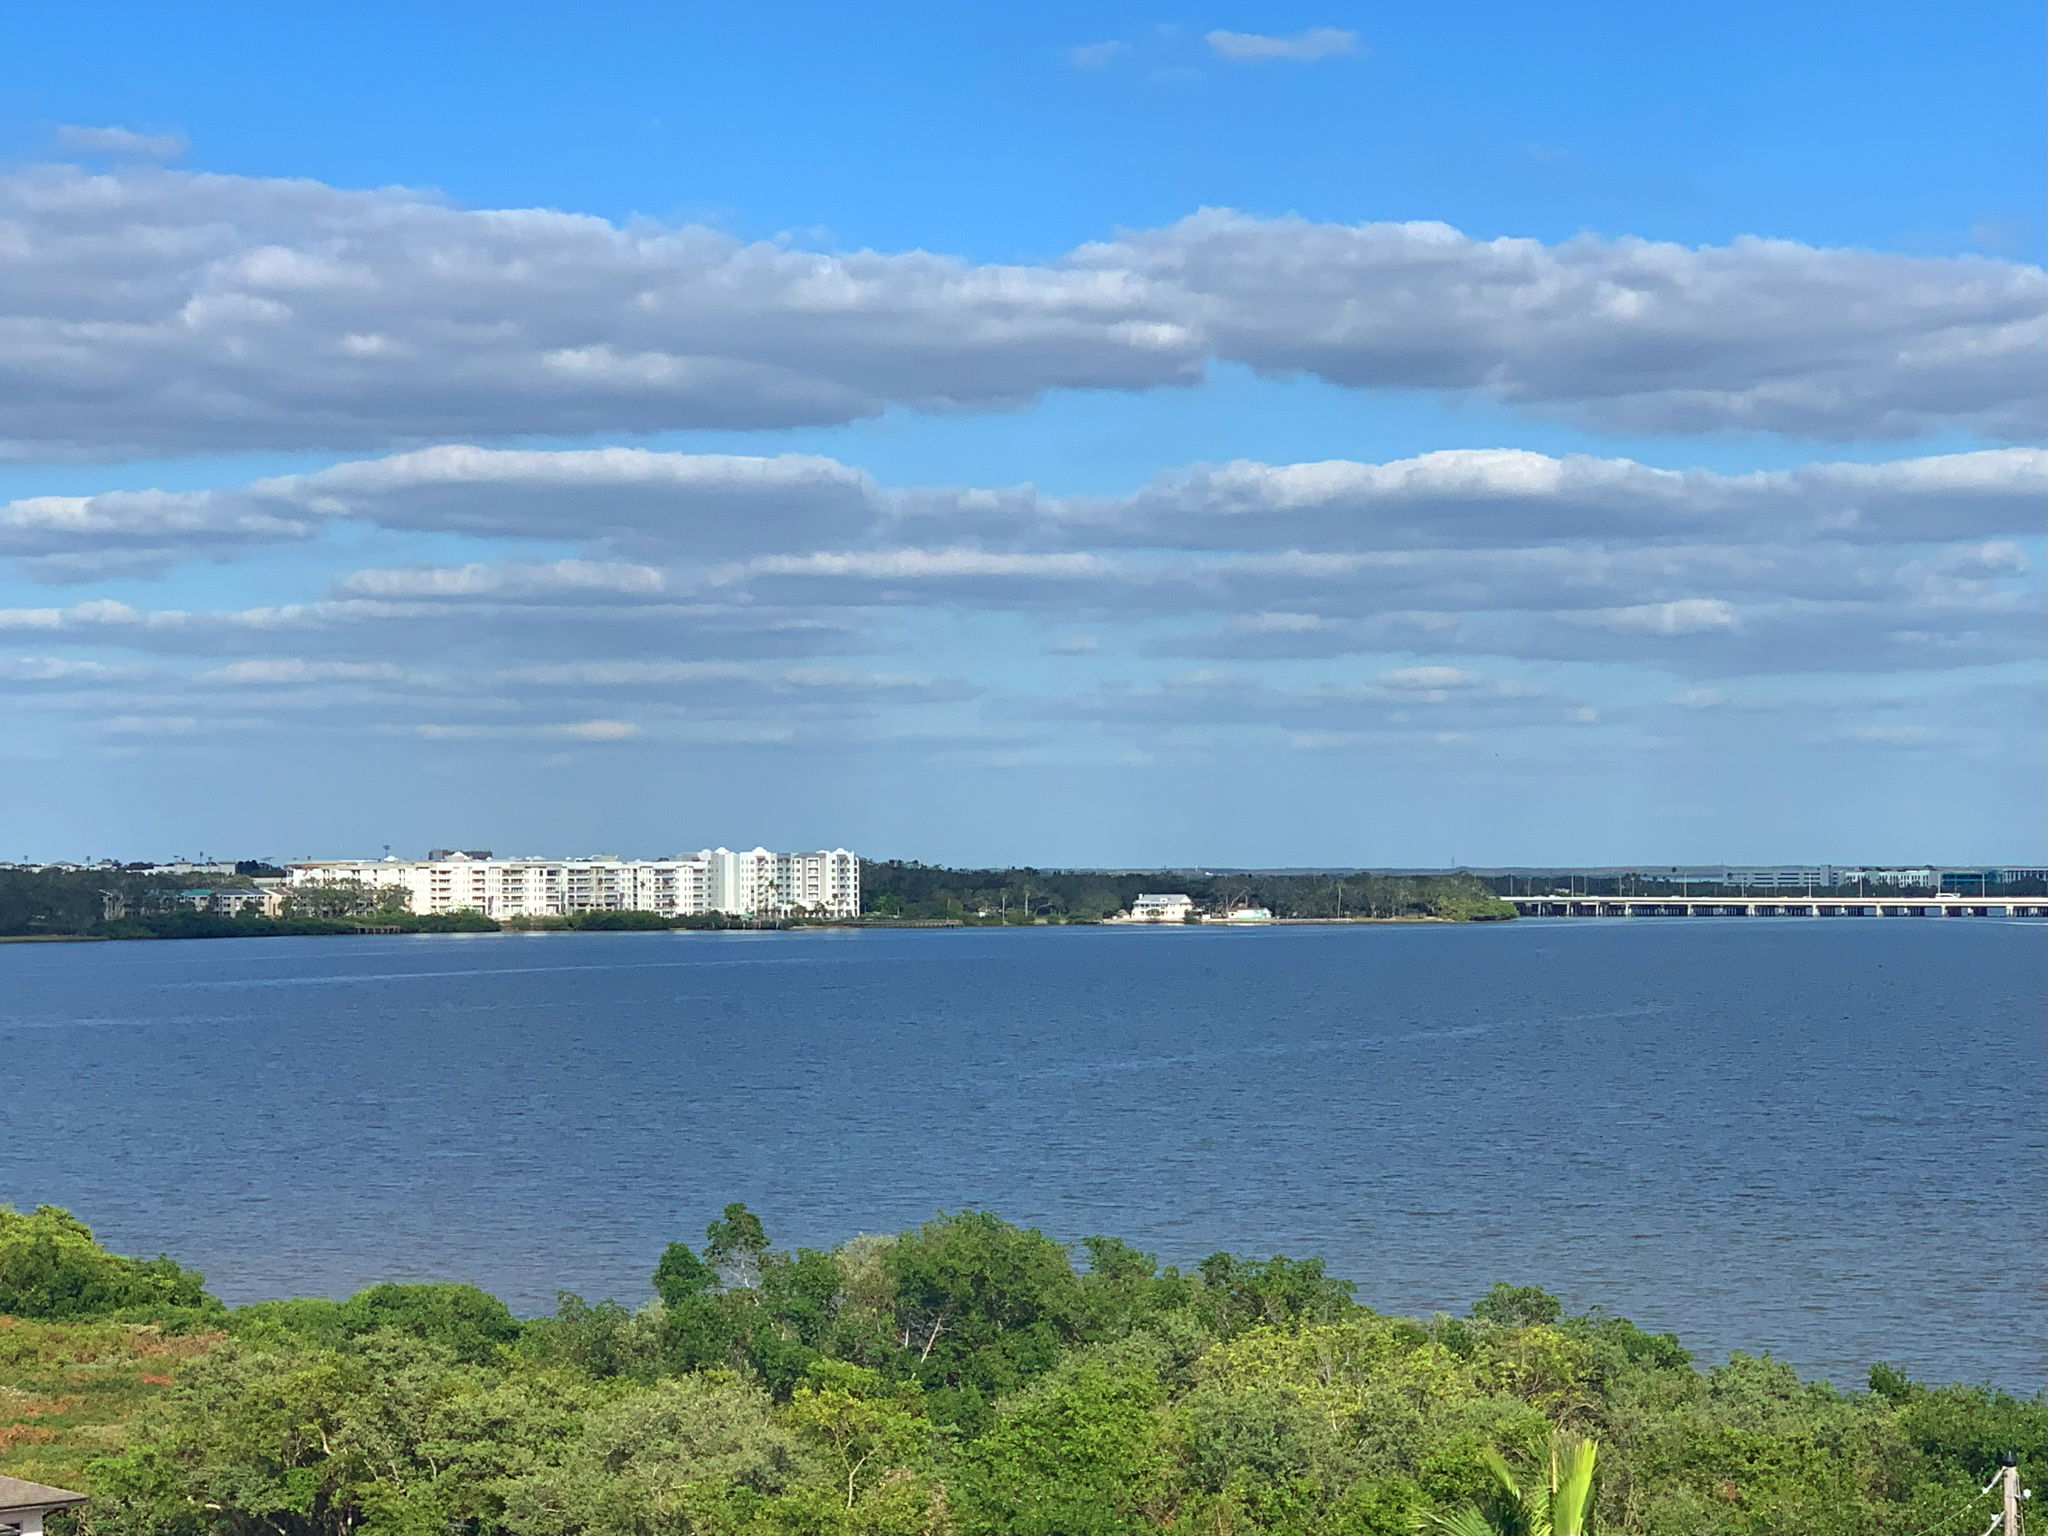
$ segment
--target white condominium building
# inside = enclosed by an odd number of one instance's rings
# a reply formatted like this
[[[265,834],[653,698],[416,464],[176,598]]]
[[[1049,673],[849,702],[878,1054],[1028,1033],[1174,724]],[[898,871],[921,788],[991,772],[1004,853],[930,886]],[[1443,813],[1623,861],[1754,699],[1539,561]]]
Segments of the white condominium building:
[[[719,914],[774,917],[801,913],[847,918],[860,914],[860,859],[846,849],[780,853],[761,848],[740,852],[719,848],[667,859],[633,860],[604,856],[561,859],[495,857],[487,853],[444,852],[423,860],[320,860],[287,865],[287,884],[350,883],[401,889],[408,909],[423,914],[475,911],[492,918],[555,916],[592,911],[646,911],[668,916]]]

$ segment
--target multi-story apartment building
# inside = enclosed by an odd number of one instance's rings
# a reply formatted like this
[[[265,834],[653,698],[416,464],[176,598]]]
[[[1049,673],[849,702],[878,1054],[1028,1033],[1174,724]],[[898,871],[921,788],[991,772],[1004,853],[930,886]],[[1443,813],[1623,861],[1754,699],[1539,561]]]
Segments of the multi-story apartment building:
[[[365,886],[398,888],[408,909],[423,914],[474,910],[492,918],[555,916],[592,911],[646,911],[668,916],[720,914],[775,917],[805,912],[835,918],[860,914],[859,857],[845,849],[780,853],[761,848],[740,852],[719,848],[667,859],[629,860],[607,855],[564,859],[498,858],[486,852],[439,852],[425,860],[320,860],[287,865],[289,884],[356,882]]]

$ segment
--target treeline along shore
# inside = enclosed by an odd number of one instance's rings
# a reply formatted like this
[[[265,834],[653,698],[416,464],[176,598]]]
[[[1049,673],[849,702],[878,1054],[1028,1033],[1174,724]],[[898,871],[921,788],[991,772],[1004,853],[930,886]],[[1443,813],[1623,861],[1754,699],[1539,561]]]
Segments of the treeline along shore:
[[[901,861],[875,861],[862,864],[864,907],[874,914],[997,922],[1097,922],[1128,910],[1140,893],[1175,893],[1189,895],[1198,910],[1221,914],[1237,908],[1263,908],[1280,920],[1433,920],[1472,921],[1512,919],[1516,911],[1479,880],[1467,875],[1401,876],[1367,872],[1303,873],[1042,870],[1029,868],[959,869]]]
[[[1263,907],[1279,920],[1366,921],[1485,921],[1514,919],[1514,908],[1473,877],[1351,874],[1215,874],[952,868],[889,859],[862,863],[862,921],[1014,926],[1099,922],[1128,910],[1141,892],[1186,893],[1204,913]],[[252,887],[255,876],[216,877],[209,892],[185,892],[179,879],[118,869],[0,867],[0,939],[201,938],[382,933],[770,928],[844,925],[848,919],[754,918],[710,914],[681,917],[638,911],[585,911],[555,917],[496,919],[481,912],[413,913],[387,888],[342,881],[282,887],[281,911],[264,916],[211,909],[225,892]]]
[[[1541,1289],[1497,1284],[1461,1317],[1377,1314],[1317,1261],[1215,1254],[1182,1271],[1109,1236],[1067,1246],[974,1209],[826,1250],[777,1248],[754,1213],[732,1204],[696,1244],[674,1243],[654,1258],[649,1296],[592,1302],[565,1292],[552,1316],[521,1319],[488,1293],[461,1283],[376,1285],[351,1297],[223,1305],[174,1260],[117,1257],[62,1209],[0,1210],[0,1473],[84,1491],[76,1536],[1145,1536],[1386,1536],[1596,1532],[1673,1536],[1894,1536],[1981,1531],[2003,1456],[2015,1452],[2029,1487],[2048,1473],[2048,1404],[1983,1386],[1927,1385],[1880,1364],[1857,1391],[1802,1379],[1781,1361],[1741,1353],[1702,1369],[1674,1337],[1599,1314],[1570,1314]]]

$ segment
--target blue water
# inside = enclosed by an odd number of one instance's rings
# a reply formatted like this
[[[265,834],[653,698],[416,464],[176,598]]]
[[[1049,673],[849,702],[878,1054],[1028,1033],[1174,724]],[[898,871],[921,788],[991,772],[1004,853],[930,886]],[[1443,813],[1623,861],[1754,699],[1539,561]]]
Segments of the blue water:
[[[826,1244],[978,1203],[1067,1239],[1113,1232],[1184,1263],[1216,1249],[1322,1256],[1384,1310],[1463,1310],[1495,1278],[1538,1284],[1679,1335],[1702,1355],[1761,1348],[1849,1384],[1880,1358],[1936,1379],[1989,1380],[2031,1393],[2045,1378],[2043,927],[1988,919],[1524,921],[1502,926],[479,936],[0,946],[0,1201],[69,1205],[119,1249],[179,1256],[229,1299],[347,1291],[382,1278],[468,1278],[538,1312],[560,1287],[638,1301],[659,1248],[744,1198],[783,1244]]]

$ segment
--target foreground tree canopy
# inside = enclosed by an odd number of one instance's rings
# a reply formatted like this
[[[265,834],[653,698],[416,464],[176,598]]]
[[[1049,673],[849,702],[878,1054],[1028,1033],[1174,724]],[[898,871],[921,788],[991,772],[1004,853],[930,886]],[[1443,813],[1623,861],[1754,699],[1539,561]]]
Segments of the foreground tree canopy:
[[[1316,1261],[1215,1255],[1182,1272],[1109,1237],[1069,1247],[978,1210],[945,1215],[894,1237],[859,1237],[831,1251],[776,1249],[754,1213],[732,1204],[697,1246],[674,1243],[657,1259],[652,1299],[636,1307],[563,1295],[554,1317],[525,1321],[466,1284],[379,1285],[350,1298],[222,1307],[171,1261],[115,1258],[64,1212],[0,1213],[0,1313],[47,1319],[118,1313],[135,1336],[185,1338],[184,1365],[120,1430],[121,1449],[80,1462],[82,1536],[1133,1536],[1153,1532],[1366,1536],[1550,1529],[1676,1536],[1875,1536],[1982,1529],[1986,1485],[2009,1447],[2032,1483],[2048,1470],[2048,1404],[1983,1388],[1923,1386],[1882,1365],[1856,1393],[1802,1380],[1782,1362],[1740,1354],[1702,1371],[1675,1339],[1602,1315],[1570,1316],[1542,1290],[1498,1285],[1463,1318],[1408,1319],[1371,1312]],[[0,1389],[26,1355],[26,1322],[0,1330]],[[15,1461],[0,1434],[0,1471],[49,1467]]]

